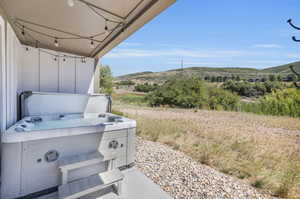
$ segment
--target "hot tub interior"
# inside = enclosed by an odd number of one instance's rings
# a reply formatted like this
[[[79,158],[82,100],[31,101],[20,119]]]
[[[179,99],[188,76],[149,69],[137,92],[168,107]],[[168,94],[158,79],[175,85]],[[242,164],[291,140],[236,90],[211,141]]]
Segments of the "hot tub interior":
[[[49,115],[45,115],[26,117],[21,120],[14,125],[14,128],[10,128],[7,132],[15,131],[18,132],[43,131],[44,130],[57,129],[68,128],[83,127],[107,125],[115,125],[122,122],[128,122],[129,120],[125,118],[115,115],[107,113],[87,113],[85,114],[69,114]]]

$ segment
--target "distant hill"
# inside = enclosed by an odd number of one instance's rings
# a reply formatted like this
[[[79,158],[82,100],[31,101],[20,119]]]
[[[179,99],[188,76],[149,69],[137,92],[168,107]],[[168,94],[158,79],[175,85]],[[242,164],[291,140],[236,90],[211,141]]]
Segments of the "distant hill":
[[[253,78],[267,77],[273,74],[277,75],[281,75],[284,77],[292,73],[289,68],[290,65],[294,65],[295,69],[300,72],[300,62],[295,62],[291,63],[274,67],[258,70],[260,69],[249,68],[227,67],[220,68],[216,67],[192,67],[181,69],[176,69],[160,72],[153,72],[149,71],[137,73],[134,73],[116,77],[116,81],[130,80],[138,82],[162,82],[174,77],[178,76],[199,76],[203,78],[206,76],[227,76],[229,77],[233,75],[235,76],[239,76],[244,79]]]
[[[295,63],[291,63],[287,64],[274,67],[267,68],[262,70],[261,71],[269,73],[276,73],[283,74],[287,74],[291,73],[289,66],[292,65],[294,66],[297,71],[300,71],[300,62],[293,62]]]

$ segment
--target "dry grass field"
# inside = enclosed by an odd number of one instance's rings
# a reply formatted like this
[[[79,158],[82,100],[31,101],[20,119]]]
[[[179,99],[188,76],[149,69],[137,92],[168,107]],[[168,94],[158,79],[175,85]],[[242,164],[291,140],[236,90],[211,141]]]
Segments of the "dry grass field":
[[[138,124],[138,135],[145,139],[163,143],[183,152],[203,164],[208,165],[222,172],[236,177],[263,191],[269,192],[271,195],[286,198],[300,198],[300,119],[285,117],[262,116],[245,113],[215,111],[151,108],[119,105],[114,108],[122,112],[128,117],[136,119]]]

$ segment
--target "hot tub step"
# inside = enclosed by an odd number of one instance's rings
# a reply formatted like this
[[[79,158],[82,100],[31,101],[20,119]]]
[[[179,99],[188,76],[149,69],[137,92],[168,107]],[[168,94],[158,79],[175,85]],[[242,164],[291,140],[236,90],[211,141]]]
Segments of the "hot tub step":
[[[110,171],[102,173],[85,178],[66,184],[60,186],[59,189],[59,199],[73,199],[81,197],[101,190],[105,188],[114,184],[118,184],[117,189],[117,193],[120,194],[121,190],[121,181],[123,180],[124,176],[119,169],[115,169]]]
[[[60,169],[62,173],[62,184],[64,184],[68,183],[68,174],[70,170],[76,169],[92,165],[97,164],[101,162],[108,161],[108,169],[112,169],[114,166],[113,162],[117,155],[116,153],[102,154],[97,151],[95,152],[72,156],[63,158],[59,160],[58,164]]]
[[[102,154],[97,151],[95,152],[72,156],[63,158],[59,160],[59,168],[63,170],[70,170],[79,168],[95,164],[106,161],[111,160],[116,158],[116,154],[110,153],[112,154]]]

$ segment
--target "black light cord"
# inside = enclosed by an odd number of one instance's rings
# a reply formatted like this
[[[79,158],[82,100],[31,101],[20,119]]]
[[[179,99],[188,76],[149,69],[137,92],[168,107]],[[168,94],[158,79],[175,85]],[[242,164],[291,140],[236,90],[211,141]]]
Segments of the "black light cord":
[[[290,26],[297,30],[300,30],[300,27],[297,26],[292,23],[292,19],[288,19],[287,22]],[[296,42],[300,42],[300,40],[296,39],[295,35],[294,37],[293,35],[292,40]]]

